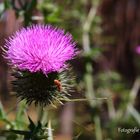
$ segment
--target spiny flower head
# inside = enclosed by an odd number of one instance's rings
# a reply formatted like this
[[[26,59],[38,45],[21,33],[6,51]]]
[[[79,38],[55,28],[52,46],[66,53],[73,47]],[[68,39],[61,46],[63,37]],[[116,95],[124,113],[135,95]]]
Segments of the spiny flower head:
[[[69,67],[68,66],[68,61],[72,59],[77,54],[77,50],[75,47],[75,43],[72,38],[72,37],[69,33],[65,33],[64,30],[59,29],[54,27],[50,25],[34,25],[26,28],[23,28],[19,31],[18,31],[11,37],[7,40],[5,47],[5,57],[15,69],[13,75],[15,78],[15,80],[11,82],[13,83],[13,89],[16,93],[16,96],[22,100],[26,100],[27,103],[30,104],[33,102],[37,105],[38,104],[45,106],[54,102],[55,101],[61,102],[61,100],[66,99],[70,92],[72,92],[74,86],[73,81],[73,76]]]
[[[68,33],[65,34],[63,30],[54,27],[50,25],[34,25],[32,26],[27,28],[23,28],[19,31],[16,32],[6,43],[5,47],[7,51],[5,57],[9,60],[11,64],[15,66],[20,70],[27,70],[31,72],[37,72],[41,71],[42,72],[46,75],[51,72],[57,72],[61,71],[61,69],[66,67],[66,62],[71,59],[75,56],[77,51],[75,47],[75,43],[72,39],[72,36]]]
[[[45,106],[51,104],[55,103],[53,102],[63,103],[60,101],[67,99],[74,90],[74,77],[72,72],[70,67],[70,69],[59,72],[61,73],[53,72],[49,73],[46,78],[46,75],[38,72],[32,73],[31,73],[27,71],[15,71],[13,74],[13,75],[16,79],[13,81],[12,82],[13,86],[13,90],[16,92],[16,96],[20,98],[21,100],[25,100],[28,105],[29,103],[29,105],[33,102],[37,105]],[[59,82],[59,85],[55,83],[57,82],[55,81]]]

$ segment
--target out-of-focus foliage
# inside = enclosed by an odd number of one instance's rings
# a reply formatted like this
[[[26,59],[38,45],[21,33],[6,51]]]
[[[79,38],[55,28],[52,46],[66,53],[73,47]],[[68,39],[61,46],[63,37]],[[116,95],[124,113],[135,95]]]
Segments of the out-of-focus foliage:
[[[3,122],[5,124],[5,128],[8,130],[14,129],[19,130],[23,130],[27,128],[27,125],[25,117],[25,111],[26,107],[25,103],[21,103],[18,108],[18,111],[16,113],[15,120],[13,121],[9,120],[8,115],[16,108],[12,107],[11,109],[8,113],[4,111],[3,107],[4,106],[0,105],[0,120],[1,124]],[[20,139],[23,137],[19,137],[15,134],[10,131],[5,131],[1,130],[0,135],[1,136],[8,138],[6,139],[9,140],[14,140],[19,138]]]
[[[114,140],[133,139],[138,138],[138,133],[133,134],[133,133],[128,134],[119,132],[118,129],[121,128],[131,128],[140,127],[140,115],[135,107],[138,91],[140,87],[140,81],[138,77],[132,85],[122,77],[123,76],[118,73],[107,68],[104,71],[100,65],[101,59],[105,60],[104,52],[105,50],[101,45],[102,42],[114,42],[114,39],[107,38],[101,38],[102,31],[101,26],[102,19],[97,11],[98,7],[100,4],[100,0],[62,0],[39,0],[41,1],[30,0],[29,2],[25,1],[23,8],[22,5],[16,8],[15,4],[10,2],[6,0],[5,2],[0,4],[0,16],[2,16],[5,10],[10,8],[14,9],[18,19],[21,15],[23,18],[23,25],[26,26],[33,23],[39,23],[52,24],[60,27],[65,29],[70,32],[71,32],[77,42],[77,45],[81,51],[78,58],[77,58],[76,62],[71,62],[77,74],[77,92],[83,93],[85,98],[87,98],[87,102],[83,102],[75,103],[76,108],[75,111],[75,116],[73,121],[74,125],[73,132],[73,139],[76,140],[86,140],[84,139],[93,140],[93,139],[100,140],[106,139],[110,140]],[[9,120],[1,105],[0,108],[0,121],[5,122],[5,127],[7,128],[23,130],[27,128],[27,126],[24,111],[25,106],[21,104],[17,113],[15,121],[9,121]],[[57,115],[54,110],[52,114],[52,122],[54,121],[53,127],[56,133],[59,129],[58,122],[59,121]],[[8,140],[10,135],[10,140],[15,139],[16,135],[12,135],[8,134],[7,139]],[[108,100],[101,100],[95,99],[99,97],[106,97]],[[23,0],[18,0],[18,2],[22,1]],[[105,61],[103,65],[106,65]]]

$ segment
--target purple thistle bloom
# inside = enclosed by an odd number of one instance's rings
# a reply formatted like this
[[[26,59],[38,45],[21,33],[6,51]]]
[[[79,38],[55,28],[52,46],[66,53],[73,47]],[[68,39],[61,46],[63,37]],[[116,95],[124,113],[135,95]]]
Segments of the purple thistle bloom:
[[[5,46],[7,51],[5,53],[5,58],[9,60],[11,64],[15,66],[20,70],[27,70],[31,72],[37,72],[41,71],[45,74],[47,74],[51,72],[58,72],[65,68],[66,68],[66,62],[69,60],[73,59],[73,57],[77,54],[77,50],[75,47],[75,43],[72,38],[72,36],[68,33],[65,34],[63,30],[56,28],[55,28],[50,25],[33,25],[33,26],[26,28],[24,28],[19,31],[18,31],[7,41]]]
[[[135,50],[137,54],[140,54],[140,46],[137,46]]]

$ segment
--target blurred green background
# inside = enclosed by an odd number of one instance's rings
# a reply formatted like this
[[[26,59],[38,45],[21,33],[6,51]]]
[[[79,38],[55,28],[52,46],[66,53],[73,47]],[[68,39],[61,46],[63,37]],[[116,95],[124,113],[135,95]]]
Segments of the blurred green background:
[[[46,112],[43,118],[51,120],[51,126],[53,129],[53,136],[55,140],[125,140],[140,140],[140,81],[139,77],[140,73],[140,55],[136,50],[140,45],[140,0],[0,0],[0,46],[3,46],[6,38],[22,27],[25,27],[30,25],[39,23],[50,24],[64,29],[72,34],[74,39],[77,43],[80,53],[76,59],[71,62],[76,75],[76,91],[72,96],[73,99],[77,98],[82,99],[86,97],[87,101],[73,102],[67,102],[63,105],[59,105],[57,108],[51,107],[46,108]],[[22,130],[26,129],[28,123],[27,114],[31,116],[34,120],[38,119],[35,113],[36,108],[32,105],[27,109],[24,103],[18,104],[18,100],[13,96],[11,83],[12,77],[10,76],[11,70],[2,56],[2,49],[0,49],[0,95],[1,99],[0,110],[0,130],[11,128]],[[5,134],[0,131],[0,139],[14,140],[21,139],[14,135],[10,134]],[[134,132],[122,132],[124,127],[125,130],[134,129],[139,130]],[[106,99],[97,99],[101,97]],[[26,110],[29,113],[25,113]]]

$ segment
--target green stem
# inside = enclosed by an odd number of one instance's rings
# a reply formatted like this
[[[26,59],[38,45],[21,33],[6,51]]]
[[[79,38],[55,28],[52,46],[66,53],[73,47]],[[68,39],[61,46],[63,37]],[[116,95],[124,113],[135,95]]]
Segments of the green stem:
[[[91,100],[89,101],[96,100],[106,100],[110,99],[105,97],[103,98],[94,98],[90,99],[92,98],[88,99],[84,98],[78,99],[60,99],[61,101],[74,102],[87,101]]]
[[[93,107],[97,104],[90,99],[94,98],[95,98],[94,86],[93,88],[94,85],[92,72],[93,72],[92,64],[88,62],[86,65],[86,71],[85,78],[86,90],[86,94],[85,95],[90,104],[91,107]]]
[[[100,118],[97,116],[94,117],[95,126],[95,130],[96,140],[102,140],[102,133],[101,129]]]
[[[4,119],[0,119],[7,124],[9,124],[12,129],[14,126],[12,123],[12,122],[5,118],[2,118]]]
[[[48,140],[53,140],[53,135],[51,125],[51,121],[49,121],[48,124]]]
[[[43,107],[44,106],[39,106],[38,109],[38,121],[42,122],[44,112]]]

